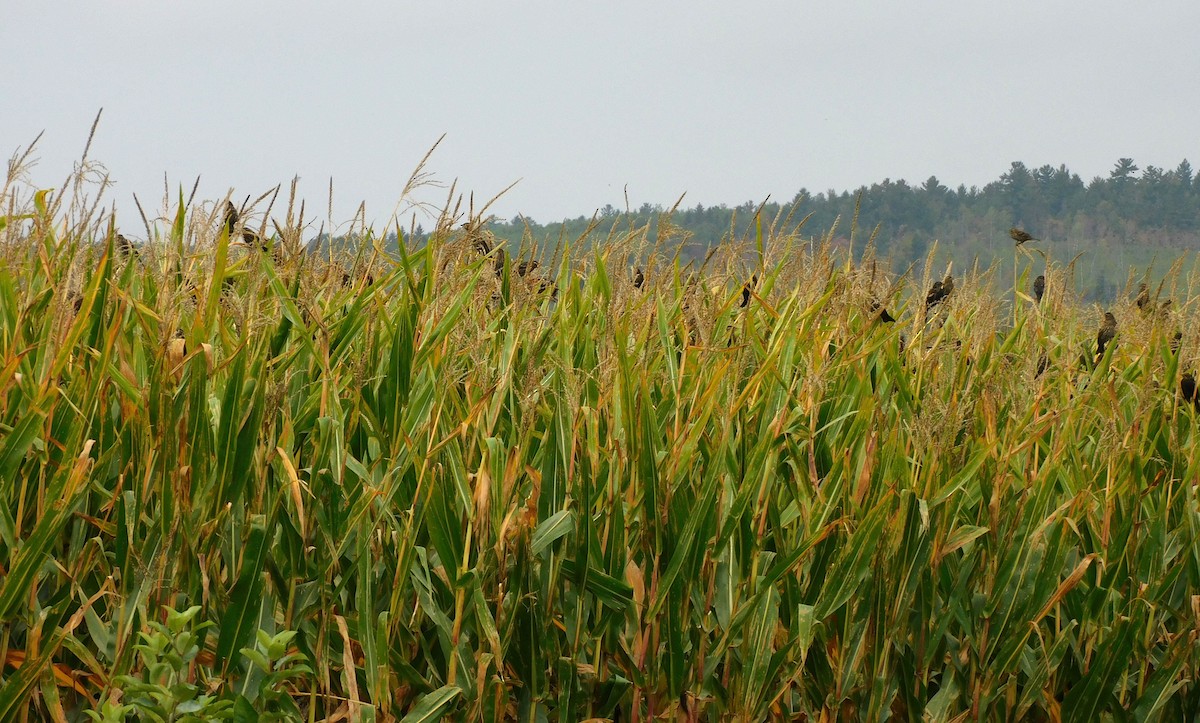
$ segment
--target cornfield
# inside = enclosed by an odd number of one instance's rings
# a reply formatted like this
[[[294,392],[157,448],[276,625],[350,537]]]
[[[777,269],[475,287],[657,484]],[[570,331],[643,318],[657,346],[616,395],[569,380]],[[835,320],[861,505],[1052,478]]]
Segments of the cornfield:
[[[9,174],[0,246],[0,721],[131,720],[910,720],[1180,721],[1200,718],[1200,467],[1195,408],[1179,395],[1181,377],[1195,364],[1197,298],[1179,268],[1155,291],[1175,306],[1146,313],[1127,298],[1111,307],[1120,324],[1114,344],[1093,359],[1102,309],[1082,306],[1070,291],[1070,267],[1046,260],[1047,296],[1038,304],[1027,292],[1036,258],[1021,249],[1015,283],[997,270],[960,273],[953,295],[926,311],[923,279],[891,275],[869,258],[769,218],[692,269],[645,243],[646,228],[614,226],[540,252],[536,271],[488,244],[485,217],[446,210],[427,243],[388,253],[367,233],[353,251],[303,251],[294,209],[268,233],[221,223],[219,207],[178,199],[144,245],[128,247],[112,215],[64,194],[20,192]],[[879,303],[898,321],[878,321]]]

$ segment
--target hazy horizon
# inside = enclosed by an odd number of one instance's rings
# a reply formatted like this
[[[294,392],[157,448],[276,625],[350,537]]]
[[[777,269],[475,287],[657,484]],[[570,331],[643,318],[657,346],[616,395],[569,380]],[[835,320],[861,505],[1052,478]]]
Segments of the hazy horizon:
[[[1012,161],[1067,166],[1086,179],[1107,173],[1119,156],[1171,169],[1184,158],[1200,163],[1194,124],[1200,116],[1200,63],[1191,34],[1200,24],[1200,5],[1176,0],[1149,7],[1103,2],[1081,15],[1073,2],[1023,2],[978,8],[947,2],[920,2],[900,7],[825,7],[778,3],[693,3],[685,12],[622,1],[598,7],[560,6],[549,2],[390,6],[354,1],[330,10],[315,2],[240,4],[223,0],[200,7],[162,6],[142,1],[103,6],[51,2],[5,16],[0,39],[10,60],[0,91],[9,101],[0,116],[1,151],[9,155],[45,129],[32,178],[41,185],[59,184],[81,152],[96,111],[105,108],[90,156],[105,165],[115,185],[108,196],[122,217],[135,213],[132,193],[153,206],[161,198],[164,172],[172,188],[201,179],[200,198],[255,196],[296,176],[311,213],[324,219],[332,177],[335,222],[349,221],[361,201],[378,227],[390,218],[405,180],[432,143],[445,134],[427,169],[480,203],[522,178],[493,209],[503,219],[519,213],[546,222],[626,205],[658,204],[713,205],[790,199],[799,191],[850,190],[889,178],[917,183],[934,174],[948,187],[981,185],[1005,173]],[[442,205],[447,189],[426,189],[417,199]]]

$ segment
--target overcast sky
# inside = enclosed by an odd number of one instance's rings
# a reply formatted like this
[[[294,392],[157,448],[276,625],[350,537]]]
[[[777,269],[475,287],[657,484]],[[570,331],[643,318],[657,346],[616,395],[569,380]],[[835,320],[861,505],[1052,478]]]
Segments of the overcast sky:
[[[1185,157],[1200,166],[1200,3],[1195,0],[1068,2],[1064,0],[871,2],[563,2],[225,1],[118,0],[9,2],[0,11],[0,152],[7,156],[45,130],[33,179],[43,186],[57,185],[81,151],[96,110],[105,109],[91,154],[109,168],[118,215],[135,213],[131,196],[161,200],[164,176],[188,188],[200,175],[202,198],[255,195],[299,175],[301,193],[323,213],[332,177],[335,220],[346,221],[361,201],[380,223],[390,217],[411,169],[442,133],[446,136],[429,163],[438,178],[485,198],[522,179],[494,208],[502,218],[521,213],[543,222],[626,202],[669,204],[686,191],[686,206],[792,198],[798,190],[850,189],[887,178],[919,182],[934,174],[948,186],[986,184],[1019,159],[1033,166],[1064,163],[1086,178],[1107,173],[1118,156],[1170,168]],[[441,203],[445,190],[422,196]]]

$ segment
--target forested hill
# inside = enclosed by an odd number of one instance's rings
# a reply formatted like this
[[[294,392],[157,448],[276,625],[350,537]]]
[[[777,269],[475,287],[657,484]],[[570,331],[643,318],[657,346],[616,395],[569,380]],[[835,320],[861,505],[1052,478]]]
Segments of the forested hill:
[[[1163,273],[1173,261],[1200,248],[1200,179],[1186,160],[1170,170],[1149,166],[1140,169],[1132,159],[1121,158],[1107,176],[1086,181],[1064,166],[1031,168],[1017,161],[998,179],[984,186],[948,188],[933,176],[919,184],[887,180],[852,191],[812,193],[802,188],[790,202],[765,204],[764,219],[791,216],[796,221],[812,214],[800,233],[819,237],[836,225],[835,239],[848,239],[856,203],[861,195],[856,238],[865,239],[878,226],[877,249],[899,269],[924,260],[935,239],[938,244],[937,263],[952,261],[960,268],[965,264],[1011,258],[1013,243],[1006,231],[1017,224],[1043,240],[1038,246],[1063,264],[1082,252],[1076,267],[1079,290],[1089,297],[1110,298],[1125,284],[1130,266]],[[685,256],[701,255],[708,246],[729,237],[732,227],[739,236],[751,228],[757,201],[734,206],[680,207],[670,219],[688,238]],[[545,223],[519,217],[490,225],[496,236],[518,243],[528,227],[538,243],[579,236],[592,219],[582,216],[572,219]],[[629,213],[609,206],[599,211],[600,220],[651,224],[652,239],[664,209],[647,204]]]

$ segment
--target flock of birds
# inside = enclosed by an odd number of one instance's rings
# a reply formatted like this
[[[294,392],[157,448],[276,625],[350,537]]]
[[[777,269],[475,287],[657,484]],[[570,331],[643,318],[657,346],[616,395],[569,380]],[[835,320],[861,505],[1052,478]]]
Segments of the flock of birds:
[[[1118,325],[1115,315],[1110,311],[1105,311],[1101,324],[1097,332],[1094,359],[1089,360],[1086,354],[1080,361],[1085,366],[1093,366],[1099,362],[1116,337]],[[926,316],[951,296],[955,287],[954,277],[948,273],[945,278],[932,284],[925,298]],[[1153,302],[1147,283],[1141,282],[1134,302],[1143,315],[1155,314],[1166,315],[1170,310],[1173,301],[1168,299],[1157,305]],[[1196,379],[1192,372],[1185,372],[1180,379],[1180,393],[1184,402],[1190,404],[1200,413],[1200,398]],[[1037,275],[1032,286],[1035,302],[1040,305],[1046,293],[1046,279],[1044,275]],[[1021,228],[1013,227],[1008,233],[1018,247],[1027,242],[1039,240]],[[871,304],[871,314],[877,314],[881,322],[888,323],[896,321],[877,300]],[[1177,354],[1182,340],[1182,331],[1175,331],[1170,343],[1171,352]],[[1049,365],[1047,357],[1043,354],[1039,360],[1037,374],[1042,374]]]
[[[271,247],[261,235],[241,224],[241,215],[233,203],[226,201],[223,222],[224,229],[230,238],[239,236],[242,244],[269,252]],[[484,256],[495,254],[493,271],[498,278],[502,277],[506,266],[510,264],[508,252],[501,246],[495,246],[482,234],[471,233],[473,227],[463,223],[463,227],[473,238],[473,245]],[[949,272],[944,278],[933,282],[925,297],[925,312],[927,316],[951,297],[955,290],[955,278]],[[1097,334],[1094,358],[1090,365],[1097,364],[1117,336],[1117,319],[1111,311],[1105,311]],[[551,299],[557,299],[558,289],[556,282],[534,275],[540,264],[535,260],[519,261],[511,267],[519,277],[537,281],[540,293],[549,292]],[[1168,312],[1172,303],[1169,299],[1157,305],[1152,301],[1147,283],[1140,283],[1135,303],[1143,314]],[[1200,395],[1195,377],[1190,371],[1181,375],[1180,390],[1182,398],[1200,413]],[[122,257],[137,257],[137,246],[123,235],[117,232],[114,245],[115,252]],[[748,305],[758,284],[756,275],[742,285],[739,307],[744,308]],[[1023,229],[1014,226],[1008,231],[1017,248],[1028,242],[1039,240]],[[1035,302],[1041,304],[1048,288],[1045,275],[1038,275],[1033,282],[1032,289]],[[876,300],[871,303],[870,313],[883,323],[896,322],[895,318]],[[644,288],[646,277],[642,267],[636,267],[633,276],[633,286],[640,290]],[[1176,331],[1171,341],[1171,350],[1177,354],[1183,333]],[[1044,354],[1038,365],[1038,375],[1042,373],[1049,364]],[[1089,360],[1085,354],[1081,361],[1087,365]],[[75,301],[77,309],[81,299]]]
[[[235,205],[227,200],[225,206],[224,215],[222,224],[229,238],[233,238],[240,233],[237,230],[241,221],[241,215]],[[114,253],[122,258],[139,257],[138,246],[119,232],[115,234],[114,245]],[[269,244],[256,232],[243,226],[240,232],[241,242],[247,246],[253,246],[265,251],[269,251]]]

